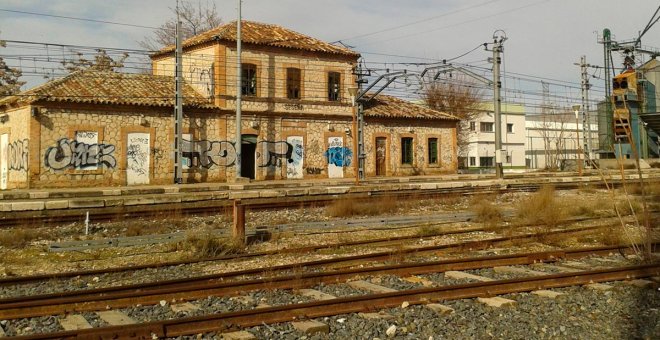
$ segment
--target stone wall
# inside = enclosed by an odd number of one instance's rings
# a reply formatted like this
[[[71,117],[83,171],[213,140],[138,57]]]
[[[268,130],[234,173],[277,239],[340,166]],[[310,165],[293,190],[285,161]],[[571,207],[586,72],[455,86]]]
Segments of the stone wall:
[[[456,133],[455,122],[449,121],[433,121],[417,119],[395,120],[371,119],[367,117],[365,121],[365,151],[366,157],[365,172],[366,176],[376,176],[376,138],[383,138],[386,144],[385,157],[385,176],[426,175],[430,174],[453,173],[457,171],[456,144]],[[401,138],[412,138],[413,144],[413,159],[412,164],[402,164]],[[437,138],[438,144],[438,162],[429,164],[428,159],[428,138]]]
[[[1,113],[3,122],[0,123],[0,143],[6,141],[6,145],[0,144],[0,178],[0,188],[8,189],[28,187],[29,168],[30,126],[30,122],[31,118],[29,105],[24,107],[5,111]]]

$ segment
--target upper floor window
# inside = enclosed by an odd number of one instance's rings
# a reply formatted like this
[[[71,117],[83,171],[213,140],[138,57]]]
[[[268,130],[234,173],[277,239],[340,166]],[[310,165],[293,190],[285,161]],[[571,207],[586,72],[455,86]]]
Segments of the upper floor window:
[[[401,138],[401,163],[404,164],[412,164],[413,162],[413,138],[409,137],[405,137]]]
[[[494,132],[494,123],[490,122],[481,122],[480,125],[480,131],[483,132]]]
[[[506,127],[507,131],[507,133],[514,133],[513,123],[507,123]]]
[[[336,101],[340,100],[340,73],[338,72],[329,72],[328,75],[328,100],[331,101]]]
[[[246,96],[257,96],[257,69],[256,65],[252,64],[242,64],[241,93]]]
[[[472,121],[470,122],[469,123],[469,127],[470,131],[476,131],[476,122]]]
[[[301,95],[301,70],[297,68],[287,68],[287,80],[286,84],[287,94],[287,98],[292,99],[300,99]]]

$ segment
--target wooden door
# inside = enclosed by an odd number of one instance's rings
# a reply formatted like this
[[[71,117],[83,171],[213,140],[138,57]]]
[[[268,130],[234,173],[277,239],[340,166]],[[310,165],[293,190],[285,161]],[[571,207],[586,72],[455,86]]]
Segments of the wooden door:
[[[387,165],[386,158],[386,137],[377,137],[376,140],[376,176],[386,176],[386,163]]]

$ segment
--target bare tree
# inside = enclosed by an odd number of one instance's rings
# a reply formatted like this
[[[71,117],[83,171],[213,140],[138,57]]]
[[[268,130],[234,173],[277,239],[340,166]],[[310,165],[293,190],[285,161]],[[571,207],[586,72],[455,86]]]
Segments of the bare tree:
[[[545,170],[555,171],[559,170],[567,157],[566,152],[566,132],[567,114],[555,114],[552,110],[551,112],[542,114],[542,120],[538,124],[538,130],[543,142],[545,161]]]
[[[125,60],[129,57],[129,54],[124,52],[120,57],[116,59],[107,54],[105,50],[101,49],[97,49],[93,59],[87,59],[84,54],[80,52],[76,52],[78,58],[70,60],[65,60],[61,62],[62,66],[69,72],[74,72],[80,70],[91,69],[101,71],[114,71],[119,68],[123,68]]]
[[[215,4],[208,1],[204,4],[199,0],[195,3],[188,1],[182,1],[178,11],[182,24],[182,32],[183,40],[218,26],[223,23],[217,11]],[[172,45],[175,43],[176,21],[177,8],[169,8],[175,14],[174,18],[168,20],[153,32],[152,36],[145,37],[139,44],[144,48],[152,51],[156,51],[165,46]]]
[[[479,114],[479,108],[483,101],[483,91],[478,85],[464,77],[459,76],[450,80],[436,81],[431,83],[425,89],[422,95],[425,102],[430,108],[451,114],[462,120],[457,126],[457,137],[458,157],[464,157],[467,155],[470,136],[472,132],[470,128],[470,124]]]
[[[4,61],[0,55],[0,96],[7,96],[15,94],[20,92],[20,87],[26,82],[19,81],[18,78],[20,78],[22,74],[21,70],[16,68],[9,67]],[[0,47],[6,47],[6,42],[1,40],[0,41]]]

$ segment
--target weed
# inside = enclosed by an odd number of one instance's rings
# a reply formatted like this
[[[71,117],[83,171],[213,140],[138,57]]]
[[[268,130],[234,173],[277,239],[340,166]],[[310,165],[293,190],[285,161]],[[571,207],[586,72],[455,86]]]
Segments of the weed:
[[[416,234],[417,236],[422,237],[428,237],[438,235],[440,231],[437,227],[429,225],[422,225],[417,229]]]
[[[200,232],[189,232],[179,248],[190,250],[194,258],[211,258],[226,255],[243,253],[244,249],[243,245],[239,242],[231,238],[219,238],[215,236],[211,230],[207,230]]]
[[[480,222],[489,227],[494,227],[503,220],[502,209],[490,200],[483,199],[473,203],[471,209],[476,215],[476,221]]]
[[[363,215],[366,216],[374,216],[394,212],[398,210],[398,208],[396,200],[388,197],[384,197],[366,201],[362,201],[352,198],[344,198],[335,201],[326,208],[326,214],[333,217],[346,217]]]
[[[27,245],[31,242],[38,239],[45,237],[45,235],[43,232],[32,229],[25,229],[21,228],[21,229],[6,230],[0,231],[0,245],[9,248],[19,248],[23,247]]]
[[[546,226],[551,228],[554,227],[563,221],[567,215],[566,205],[556,199],[554,186],[543,186],[535,193],[521,203],[518,208],[517,215],[520,220],[523,224],[538,225]]]

